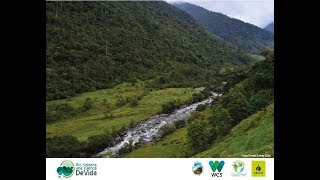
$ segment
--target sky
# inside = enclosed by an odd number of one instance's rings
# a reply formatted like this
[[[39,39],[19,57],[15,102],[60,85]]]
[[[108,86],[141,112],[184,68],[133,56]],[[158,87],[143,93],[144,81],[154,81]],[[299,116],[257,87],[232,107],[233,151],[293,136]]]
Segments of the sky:
[[[165,0],[170,3],[179,1],[186,2],[200,6],[211,11],[218,12],[237,19],[253,24],[262,28],[266,27],[270,23],[274,21],[274,0]]]

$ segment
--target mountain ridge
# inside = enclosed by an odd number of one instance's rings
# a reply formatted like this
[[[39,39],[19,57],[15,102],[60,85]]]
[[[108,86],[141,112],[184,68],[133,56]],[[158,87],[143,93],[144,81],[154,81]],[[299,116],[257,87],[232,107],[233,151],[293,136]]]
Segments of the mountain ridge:
[[[214,34],[220,37],[226,41],[241,49],[245,51],[252,52],[258,51],[273,47],[273,34],[259,27],[254,25],[235,18],[228,17],[228,16],[218,12],[211,11],[199,6],[188,3],[173,3],[173,5],[183,10],[189,14],[204,25]]]
[[[139,80],[155,80],[153,87],[181,87],[200,86],[204,83],[213,83],[216,76],[223,67],[243,66],[251,62],[251,58],[242,52],[226,43],[208,31],[188,14],[172,5],[164,2],[95,2],[88,1],[84,2],[46,2],[47,14],[46,21],[47,33],[46,37],[47,41],[46,60],[47,100],[68,98],[80,93],[93,91],[100,89],[109,88],[124,82],[135,82]]]
[[[264,29],[270,32],[274,33],[274,22],[272,22],[268,24]]]

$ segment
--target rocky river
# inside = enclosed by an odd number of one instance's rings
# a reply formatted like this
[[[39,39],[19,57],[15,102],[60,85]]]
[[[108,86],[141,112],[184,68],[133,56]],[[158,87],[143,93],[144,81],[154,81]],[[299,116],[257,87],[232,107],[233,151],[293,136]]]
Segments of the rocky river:
[[[142,143],[144,144],[152,142],[160,137],[159,129],[163,126],[169,123],[186,119],[195,111],[198,105],[203,104],[211,103],[214,99],[216,97],[222,94],[213,93],[210,97],[201,101],[190,105],[186,105],[176,110],[170,114],[162,114],[153,116],[131,128],[127,130],[118,138],[117,142],[115,142],[114,146],[106,148],[101,152],[96,155],[96,157],[118,157],[118,151],[126,145],[130,143],[134,145],[138,143]]]

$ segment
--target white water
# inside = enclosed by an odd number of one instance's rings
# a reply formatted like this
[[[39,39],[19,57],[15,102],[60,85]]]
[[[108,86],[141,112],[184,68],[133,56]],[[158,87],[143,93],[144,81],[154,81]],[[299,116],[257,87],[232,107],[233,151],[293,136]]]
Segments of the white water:
[[[121,141],[117,143],[112,147],[107,148],[102,151],[95,156],[98,157],[103,157],[107,155],[111,155],[111,157],[118,157],[118,151],[127,144],[131,142],[134,145],[139,142],[144,144],[151,142],[159,137],[159,129],[166,124],[175,122],[176,121],[183,120],[189,117],[191,113],[195,111],[198,105],[202,104],[211,103],[215,97],[220,96],[222,94],[212,93],[212,96],[200,102],[195,103],[181,108],[177,110],[170,114],[163,114],[154,116],[149,118],[145,121],[130,129],[126,131],[125,136],[121,137]]]

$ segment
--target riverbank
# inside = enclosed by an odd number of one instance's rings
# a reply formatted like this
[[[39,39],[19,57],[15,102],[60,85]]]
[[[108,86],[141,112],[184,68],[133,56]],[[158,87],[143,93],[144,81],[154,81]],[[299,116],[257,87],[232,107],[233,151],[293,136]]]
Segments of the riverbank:
[[[47,111],[54,107],[66,104],[72,107],[76,113],[71,115],[65,119],[58,120],[53,122],[47,122],[46,129],[46,134],[47,138],[57,136],[71,135],[82,141],[86,141],[88,137],[99,134],[110,133],[113,131],[118,131],[125,127],[129,127],[132,124],[137,123],[157,114],[161,111],[162,105],[172,101],[183,102],[193,97],[192,95],[199,92],[191,88],[170,88],[158,90],[147,89],[142,81],[134,84],[126,83],[120,85],[114,88],[85,93],[75,97],[68,99],[47,102]],[[92,107],[88,110],[82,111],[83,106],[89,97],[92,101]],[[136,104],[131,104],[129,99],[134,99],[137,98]]]
[[[151,117],[145,121],[132,128],[127,130],[121,138],[121,140],[113,146],[105,149],[105,150],[97,154],[97,157],[118,157],[119,150],[128,145],[136,146],[134,145],[138,143],[141,144],[146,144],[154,141],[159,139],[161,135],[159,129],[167,124],[171,124],[178,121],[185,120],[194,112],[199,105],[209,104],[213,101],[215,97],[220,96],[220,94],[212,93],[212,96],[204,100],[188,105],[176,110],[170,114],[166,114],[158,115]]]

